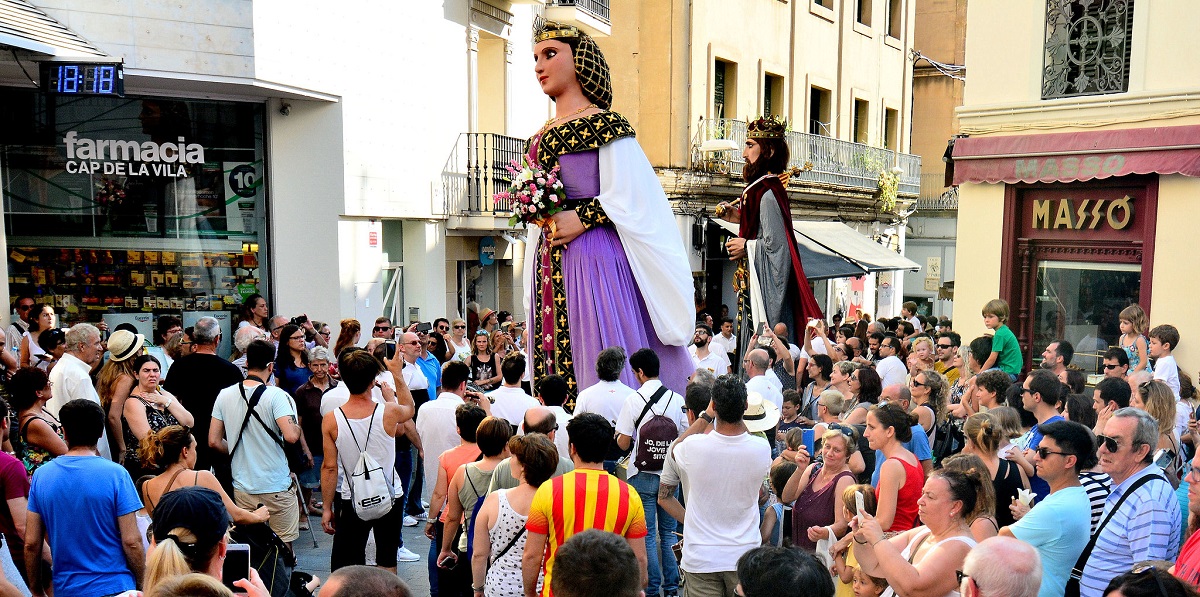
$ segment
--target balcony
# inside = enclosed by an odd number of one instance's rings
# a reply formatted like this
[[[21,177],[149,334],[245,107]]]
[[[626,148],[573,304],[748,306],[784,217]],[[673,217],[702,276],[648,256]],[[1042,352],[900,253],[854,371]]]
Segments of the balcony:
[[[575,25],[593,37],[607,37],[611,35],[611,24],[609,4],[609,0],[547,0],[545,12],[546,19]]]
[[[872,192],[878,189],[880,173],[900,167],[898,196],[912,198],[918,195],[921,187],[920,170],[921,157],[814,134],[788,131],[785,136],[790,152],[789,166],[805,170],[792,177],[792,181],[802,184],[809,183]],[[691,169],[739,179],[744,162],[740,152],[747,135],[747,122],[730,119],[701,119],[693,145]]]
[[[945,174],[941,172],[931,172],[921,174],[920,193],[914,206],[919,212],[947,212],[958,211],[958,186],[945,187]]]
[[[494,197],[496,193],[507,190],[512,178],[506,167],[514,160],[519,160],[524,148],[525,140],[492,133],[461,133],[442,171],[442,212],[451,219],[450,227],[490,229],[507,226],[506,222],[497,222],[511,217],[511,208],[507,201],[497,201]]]

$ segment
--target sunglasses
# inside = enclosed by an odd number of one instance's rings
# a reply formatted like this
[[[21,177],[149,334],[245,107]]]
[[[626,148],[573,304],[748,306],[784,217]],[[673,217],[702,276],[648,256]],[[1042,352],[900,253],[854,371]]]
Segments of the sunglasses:
[[[938,343],[937,348],[942,349],[948,349],[953,348],[953,345],[947,344],[945,345],[939,344]]]
[[[914,379],[910,381],[910,386],[913,387],[928,387],[928,383],[927,382],[925,383],[919,382]]]
[[[1035,450],[1038,457],[1042,459],[1046,459],[1049,455],[1054,454],[1062,456],[1075,455],[1074,453],[1068,453],[1064,452],[1052,451],[1047,448],[1040,447]]]
[[[19,311],[28,311],[32,309],[34,305],[25,305],[23,306],[18,306],[16,309]]]
[[[454,325],[453,328],[456,329],[464,329],[468,326],[464,325]]]
[[[474,334],[477,336],[488,336],[489,334],[490,333],[485,330],[476,330],[478,331]]]
[[[1149,575],[1153,577],[1157,585],[1160,597],[1167,597],[1169,594],[1159,575],[1159,569],[1151,562],[1137,564],[1132,570],[1132,573],[1136,575]],[[1165,570],[1162,574],[1169,574]]]
[[[1115,453],[1119,451],[1120,446],[1117,439],[1101,434],[1097,434],[1097,438],[1101,441],[1104,448],[1111,453]]]
[[[393,328],[389,327],[385,327],[377,326],[373,328],[373,332],[384,332],[388,331]]]
[[[851,426],[834,423],[827,426],[827,429],[836,430],[840,432],[844,435],[851,438],[855,436],[856,431]]]
[[[956,570],[955,572],[958,584],[961,585],[964,579],[969,578],[969,575],[965,574],[963,570]]]
[[[1104,370],[1112,370],[1117,368],[1121,365],[1115,364],[1106,364],[1104,365],[1103,366]]]

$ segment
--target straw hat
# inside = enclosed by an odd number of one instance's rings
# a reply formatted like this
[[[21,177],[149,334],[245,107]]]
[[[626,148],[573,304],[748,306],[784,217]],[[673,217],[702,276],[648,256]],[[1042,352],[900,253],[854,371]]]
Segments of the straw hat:
[[[486,323],[489,317],[496,313],[493,309],[489,308],[483,308],[479,313],[479,322],[481,326]]]
[[[747,396],[747,407],[742,418],[750,433],[767,431],[775,427],[780,419],[780,414],[774,403],[765,399],[759,392],[749,392]]]
[[[143,334],[135,334],[126,330],[118,330],[111,335],[107,344],[110,355],[110,360],[119,362],[134,357],[138,356],[141,352],[145,340]]]

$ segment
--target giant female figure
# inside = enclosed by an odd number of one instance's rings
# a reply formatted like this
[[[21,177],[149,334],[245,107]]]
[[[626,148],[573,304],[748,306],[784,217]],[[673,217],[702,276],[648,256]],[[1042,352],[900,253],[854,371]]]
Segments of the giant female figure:
[[[555,116],[529,140],[528,154],[547,171],[557,165],[568,197],[568,209],[551,217],[552,226],[529,228],[525,271],[530,309],[530,352],[535,380],[554,374],[564,376],[570,389],[566,409],[572,410],[577,392],[597,382],[594,363],[601,349],[621,345],[628,355],[641,348],[651,348],[660,356],[660,379],[669,388],[682,393],[693,367],[685,347],[692,337],[694,305],[692,281],[684,247],[667,200],[654,171],[634,137],[636,133],[622,115],[609,111],[612,95],[608,67],[594,40],[573,26],[547,21],[535,27],[535,71],[542,90],[555,101]],[[634,389],[641,385],[627,369],[621,380]]]

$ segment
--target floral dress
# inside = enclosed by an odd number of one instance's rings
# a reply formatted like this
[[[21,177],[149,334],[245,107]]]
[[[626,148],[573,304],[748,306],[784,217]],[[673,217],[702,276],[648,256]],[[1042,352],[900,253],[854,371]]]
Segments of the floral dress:
[[[144,468],[139,455],[140,442],[132,432],[123,414],[122,423],[126,450],[123,464],[135,481],[145,474],[155,474],[160,471]],[[145,406],[147,419],[150,429],[150,433],[154,433],[168,426],[180,424],[174,415],[153,405],[140,396],[131,395],[130,399],[139,400]]]
[[[27,418],[20,424],[19,432],[10,438],[14,451],[14,456],[22,462],[28,475],[31,479],[35,470],[55,457],[49,451],[41,447],[28,443],[27,437],[28,427],[34,419],[39,419],[47,423],[56,434],[65,441],[61,425],[56,418],[43,410],[42,416],[34,415]]]

